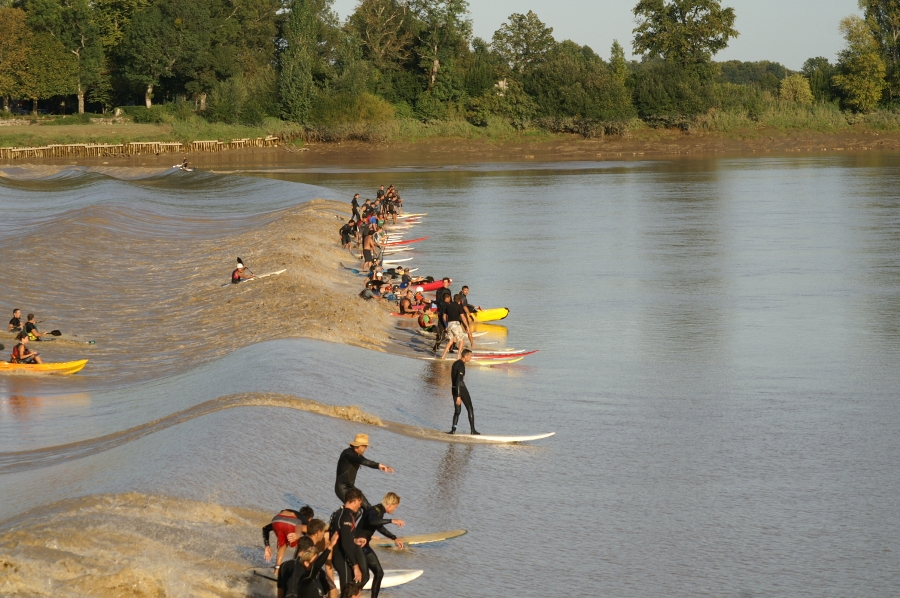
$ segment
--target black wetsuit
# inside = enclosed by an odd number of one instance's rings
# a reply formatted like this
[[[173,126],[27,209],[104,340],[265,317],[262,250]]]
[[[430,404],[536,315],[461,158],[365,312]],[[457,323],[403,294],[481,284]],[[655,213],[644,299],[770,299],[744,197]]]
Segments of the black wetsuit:
[[[446,309],[449,304],[443,301],[444,291],[450,292],[448,290],[442,288],[437,291],[436,301],[437,303],[437,312],[436,310],[437,320],[436,338],[433,350],[435,353],[444,339],[444,335],[446,327],[445,316]]]
[[[383,526],[392,522],[392,519],[385,519],[385,507],[381,504],[366,508],[355,532],[356,538],[364,538],[368,541],[363,550],[366,565],[368,569],[368,575],[372,577],[371,598],[377,598],[384,575],[384,571],[376,554],[369,544],[375,531],[386,537],[395,541],[396,537]]]
[[[21,330],[21,323],[20,318],[14,317],[12,317],[9,323],[12,327],[12,331],[15,332]]]
[[[352,211],[352,215],[353,215],[355,220],[360,220],[359,205],[358,200],[354,197],[351,202]]]
[[[296,559],[292,559],[284,563],[280,569],[277,581],[277,587],[284,591],[284,598],[320,598],[328,592],[321,586],[320,573],[323,569],[331,552],[328,548],[317,555],[316,559],[312,562],[309,569],[305,569],[302,563]]]
[[[456,404],[456,397],[461,398],[462,404],[466,407],[472,435],[476,433],[474,421],[474,411],[471,400],[464,381],[465,371],[465,363],[462,359],[458,359],[453,365],[451,370],[452,390],[454,409],[452,431],[456,430],[462,406]]]
[[[337,466],[335,488],[335,492],[338,498],[343,502],[347,493],[350,489],[355,488],[355,480],[360,466],[366,466],[377,470],[380,464],[370,460],[356,453],[353,447],[349,447],[341,453]],[[365,497],[363,497],[363,507],[367,509],[370,505]]]
[[[353,229],[352,225],[348,224],[344,224],[339,231],[343,245],[349,245],[351,242],[353,234]]]
[[[330,524],[330,532],[339,534],[339,539],[335,547],[332,564],[339,577],[341,588],[345,588],[349,582],[353,580],[353,569],[355,565],[359,566],[362,574],[362,583],[365,584],[368,578],[365,557],[361,548],[354,543],[356,526],[356,514],[343,506],[332,514]]]
[[[274,516],[271,522],[262,528],[263,539],[265,547],[270,547],[270,535],[274,530],[274,524],[276,520],[281,521],[288,521],[285,516],[280,515],[280,512]],[[299,511],[290,509],[283,509],[283,511],[292,513],[300,523],[303,526],[308,525],[308,520]],[[294,524],[298,523],[295,521],[289,521],[290,523]]]

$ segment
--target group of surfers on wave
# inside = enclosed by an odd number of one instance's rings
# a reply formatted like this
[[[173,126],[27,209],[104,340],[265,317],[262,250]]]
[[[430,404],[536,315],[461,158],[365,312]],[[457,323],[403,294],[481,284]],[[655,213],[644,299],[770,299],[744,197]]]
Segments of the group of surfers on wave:
[[[27,316],[24,326],[21,321],[22,314],[20,308],[13,309],[13,316],[9,322],[7,332],[17,332],[16,338],[17,344],[13,347],[10,358],[9,363],[16,364],[41,364],[42,361],[38,352],[31,351],[27,346],[28,341],[42,341],[41,337],[48,333],[39,331],[35,319],[35,315],[30,312]]]
[[[392,540],[400,550],[405,544],[384,526],[392,524],[402,528],[405,524],[404,520],[389,518],[400,505],[400,496],[393,492],[388,492],[380,504],[372,505],[355,485],[358,469],[363,466],[393,474],[393,468],[363,457],[370,443],[367,434],[358,434],[338,458],[334,492],[343,505],[332,513],[328,522],[314,518],[314,510],[309,505],[297,510],[285,509],[276,514],[268,525],[262,528],[266,561],[270,561],[273,555],[269,537],[273,532],[277,539],[275,562],[278,598],[338,598],[334,575],[336,571],[340,584],[340,598],[356,598],[371,577],[371,598],[378,598],[384,571],[370,543],[375,532]]]

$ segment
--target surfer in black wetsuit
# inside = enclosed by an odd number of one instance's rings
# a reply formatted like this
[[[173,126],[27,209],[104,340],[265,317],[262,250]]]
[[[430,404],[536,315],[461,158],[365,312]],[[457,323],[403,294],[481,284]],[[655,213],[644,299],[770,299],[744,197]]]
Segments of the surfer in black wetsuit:
[[[452,428],[449,434],[455,434],[459,417],[461,413],[461,408],[464,403],[467,411],[472,436],[481,434],[476,431],[474,421],[474,411],[471,400],[464,381],[465,371],[465,365],[471,358],[472,352],[468,349],[464,349],[461,354],[461,358],[454,362],[451,370],[452,392],[454,403],[454,412]]]
[[[299,598],[321,598],[324,590],[321,581],[321,573],[326,566],[328,560],[331,555],[338,538],[333,538],[320,553],[310,537],[302,537],[298,543],[298,554],[295,559],[287,560],[277,576],[277,582],[278,598],[289,596]]]
[[[366,459],[362,456],[368,447],[369,439],[367,434],[357,434],[350,446],[341,453],[337,466],[335,492],[340,501],[346,501],[347,492],[355,488],[355,480],[360,466],[364,466],[393,474],[394,470],[389,466]],[[362,495],[362,505],[367,508],[371,505]]]
[[[394,541],[399,550],[403,548],[403,542],[386,529],[384,525],[392,523],[401,528],[406,524],[402,519],[386,519],[384,515],[391,515],[399,505],[400,497],[393,492],[389,492],[380,504],[367,508],[364,513],[355,531],[356,538],[365,538],[366,544],[363,548],[364,561],[368,571],[368,576],[372,576],[371,598],[377,598],[384,575],[384,571],[376,554],[370,544],[373,533],[377,531],[382,535]]]
[[[333,536],[337,535],[339,539],[336,544],[333,559],[333,567],[337,571],[341,587],[345,588],[350,581],[363,582],[363,574],[362,569],[365,565],[365,559],[361,549],[364,539],[357,539],[355,535],[356,524],[356,513],[360,508],[364,500],[362,492],[356,488],[351,488],[346,492],[343,506],[332,514],[330,524],[330,531]]]

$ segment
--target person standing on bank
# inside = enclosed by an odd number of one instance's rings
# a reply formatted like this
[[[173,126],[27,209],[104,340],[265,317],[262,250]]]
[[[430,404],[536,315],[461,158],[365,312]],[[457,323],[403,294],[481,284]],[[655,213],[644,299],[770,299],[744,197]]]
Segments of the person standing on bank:
[[[355,488],[355,480],[360,466],[364,466],[391,474],[395,471],[389,466],[366,459],[363,455],[368,447],[369,439],[368,434],[357,434],[350,446],[341,453],[337,466],[335,489],[336,496],[344,503],[348,491]],[[370,505],[363,494],[362,499],[362,506],[368,509]]]
[[[453,423],[449,434],[455,434],[462,405],[465,405],[467,412],[472,436],[481,434],[476,431],[474,421],[474,410],[472,405],[471,398],[467,390],[464,379],[465,375],[465,365],[471,358],[472,352],[468,349],[463,349],[460,359],[454,362],[451,371],[452,392],[454,403],[454,410]]]

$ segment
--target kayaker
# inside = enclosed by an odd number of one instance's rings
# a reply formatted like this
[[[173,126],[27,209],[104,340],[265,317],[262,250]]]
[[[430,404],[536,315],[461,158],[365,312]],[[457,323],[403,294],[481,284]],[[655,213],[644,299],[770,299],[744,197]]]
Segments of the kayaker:
[[[23,331],[16,336],[17,344],[13,347],[9,363],[15,364],[43,364],[38,352],[31,351],[26,347],[29,340],[29,335]]]
[[[465,373],[465,364],[471,360],[472,352],[468,349],[464,349],[461,356],[453,365],[451,371],[451,376],[452,392],[454,403],[454,413],[452,427],[449,434],[455,434],[462,405],[465,405],[472,435],[481,435],[476,431],[474,421],[474,411],[471,400],[464,381]]]
[[[39,332],[37,325],[35,321],[35,315],[31,313],[27,315],[27,321],[24,328],[24,332],[29,336],[29,340],[40,341],[42,336],[47,333]]]
[[[270,533],[274,532],[277,538],[276,571],[285,559],[285,553],[291,549],[288,559],[294,558],[297,545],[297,537],[306,532],[308,520],[301,512],[290,509],[284,509],[274,516],[270,523],[262,529],[265,547],[264,556],[267,562],[271,560],[272,552],[269,542]],[[294,539],[288,538],[290,534],[295,534]]]
[[[335,550],[333,558],[333,566],[338,574],[342,588],[346,588],[350,580],[358,583],[363,581],[364,556],[355,536],[357,514],[365,500],[363,494],[358,488],[351,488],[346,491],[343,506],[332,514],[330,524],[330,532],[333,536],[332,540],[335,544]]]
[[[461,288],[461,292],[456,296],[461,298],[461,303],[468,311],[473,316],[475,311],[480,311],[483,309],[479,306],[474,306],[468,303],[468,299],[469,287],[465,285]]]
[[[189,168],[189,164],[187,156],[184,156],[183,161],[181,165],[181,169],[186,170]]]
[[[247,270],[244,264],[240,261],[238,261],[236,269],[233,271],[231,279],[232,284],[236,284],[241,282],[255,277],[255,275],[249,274],[243,271]]]
[[[13,316],[9,322],[8,327],[8,332],[19,332],[22,330],[21,317],[21,309],[17,308],[13,310]]]
[[[337,466],[335,489],[336,496],[343,502],[349,491],[355,489],[355,482],[360,466],[364,466],[391,474],[395,471],[389,466],[369,460],[363,456],[369,445],[369,438],[367,434],[357,434],[347,449],[341,452]],[[362,503],[365,508],[371,506],[361,493]]]
[[[390,524],[394,524],[401,528],[406,524],[403,520],[385,518],[385,515],[391,515],[399,505],[400,497],[396,493],[388,492],[381,503],[366,509],[355,531],[356,538],[365,538],[366,543],[362,550],[368,572],[365,578],[371,577],[372,581],[371,590],[371,598],[377,598],[379,593],[384,572],[377,555],[372,548],[370,544],[372,537],[377,530],[381,535],[392,540],[399,549],[403,549],[404,543],[383,526]]]
[[[458,358],[461,358],[466,336],[468,336],[470,346],[474,344],[471,330],[469,326],[467,314],[459,301],[450,301],[449,295],[444,295],[445,305],[443,314],[448,342],[441,357],[444,359],[453,345],[456,344],[458,348]]]

